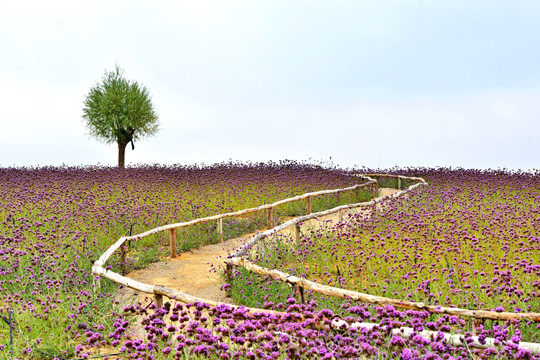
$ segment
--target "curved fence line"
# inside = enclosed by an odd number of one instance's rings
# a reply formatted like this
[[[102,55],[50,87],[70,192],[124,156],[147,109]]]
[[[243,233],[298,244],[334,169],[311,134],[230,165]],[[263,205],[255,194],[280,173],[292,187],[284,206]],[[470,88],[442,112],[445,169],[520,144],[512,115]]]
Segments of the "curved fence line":
[[[493,319],[497,320],[512,319],[525,319],[533,321],[540,321],[540,313],[513,313],[463,309],[434,306],[371,295],[337,288],[320,284],[279,271],[265,268],[252,263],[242,257],[255,244],[266,237],[291,226],[295,226],[297,239],[299,235],[299,227],[302,222],[349,209],[360,207],[374,207],[380,202],[390,198],[396,198],[420,186],[429,184],[422,178],[398,175],[382,174],[352,174],[367,180],[369,182],[345,188],[312,192],[253,208],[196,219],[189,221],[161,226],[136,235],[122,237],[105,251],[92,267],[92,272],[138,291],[153,295],[157,306],[161,307],[163,303],[163,296],[184,303],[202,302],[212,306],[222,305],[223,303],[201,298],[159,285],[150,285],[134,280],[105,268],[105,263],[116,250],[121,249],[122,262],[125,262],[126,250],[124,243],[129,240],[137,240],[150,235],[169,230],[171,242],[171,257],[176,257],[175,231],[176,229],[211,221],[218,221],[219,229],[223,218],[239,216],[264,210],[268,210],[268,221],[271,229],[257,234],[249,241],[226,260],[228,272],[233,265],[242,266],[251,271],[264,275],[268,275],[291,284],[297,287],[301,300],[303,299],[303,288],[328,295],[335,296],[382,305],[388,304],[398,307],[462,316],[467,316],[479,319]],[[389,195],[366,202],[344,205],[327,210],[296,217],[280,225],[273,227],[272,209],[276,206],[295,201],[306,199],[308,206],[308,212],[311,212],[311,198],[318,195],[337,193],[371,186],[374,193],[378,188],[377,181],[371,177],[398,178],[398,189],[401,189],[402,180],[410,180],[419,182],[405,189]],[[334,318],[331,323],[332,327],[336,329],[343,329],[363,327],[372,328],[380,325],[371,323],[357,323],[350,324],[339,318]],[[474,342],[468,346],[479,348],[493,347],[494,339],[486,338],[484,342],[480,342],[477,338],[473,337]],[[529,350],[535,354],[540,354],[540,344],[520,342],[518,346]],[[225,304],[234,308],[245,308],[252,312],[262,312],[278,314],[285,313],[267,309],[249,308],[232,304]],[[446,339],[456,345],[463,344],[462,336],[458,335],[445,334]],[[412,330],[404,327],[392,330],[398,335],[408,338]],[[94,278],[94,288],[99,288],[99,278]],[[428,336],[431,331],[425,331]]]
[[[408,301],[372,295],[344,289],[334,287],[321,284],[274,269],[265,268],[255,264],[243,258],[235,257],[227,260],[232,264],[236,266],[242,266],[248,270],[261,275],[270,276],[275,279],[300,287],[307,290],[330,296],[343,298],[366,303],[370,303],[380,305],[391,305],[400,308],[419,310],[423,310],[434,313],[470,317],[478,319],[505,320],[515,319],[520,320],[540,321],[540,313],[521,313],[499,312],[483,310],[473,310],[430,305]]]
[[[522,313],[500,312],[484,310],[474,310],[452,307],[446,307],[426,304],[422,302],[414,302],[379,296],[343,289],[321,284],[274,269],[269,269],[258,265],[242,257],[255,244],[266,237],[289,226],[296,225],[306,220],[329,214],[338,210],[361,206],[372,206],[390,197],[398,197],[421,185],[427,185],[424,179],[399,175],[377,174],[367,174],[366,177],[396,177],[400,179],[406,179],[420,181],[406,189],[381,198],[374,199],[369,202],[342,206],[324,212],[298,217],[270,230],[258,234],[235,253],[227,260],[228,264],[244,268],[260,275],[270,276],[275,279],[311,291],[329,296],[344,298],[362,302],[383,305],[391,305],[401,308],[427,311],[433,313],[470,317],[477,319],[508,320],[513,319],[540,322],[540,313]],[[303,300],[303,293],[298,296]],[[297,240],[300,231],[297,231]],[[398,185],[400,188],[401,181]]]
[[[262,239],[293,225],[297,226],[301,223],[308,220],[314,219],[344,210],[361,207],[371,207],[376,206],[376,204],[387,199],[397,197],[409,191],[422,185],[428,185],[423,178],[399,176],[400,178],[405,179],[420,181],[419,183],[412,185],[407,189],[379,198],[375,198],[368,202],[364,202],[339,206],[331,209],[294,218],[278,226],[263,232],[257,234],[247,243],[230,256],[232,258],[243,256],[251,247]],[[372,178],[369,176],[378,176],[376,175],[362,175],[370,179]],[[375,190],[377,186],[375,182]]]
[[[131,240],[137,240],[150,235],[165,231],[169,231],[169,235],[171,244],[171,258],[176,257],[176,237],[175,233],[176,229],[211,221],[218,221],[218,230],[222,229],[222,219],[230,217],[239,216],[255,212],[266,210],[268,211],[268,218],[270,227],[272,227],[273,218],[272,216],[273,208],[286,203],[306,199],[308,204],[308,211],[311,211],[311,198],[315,196],[353,190],[358,190],[361,188],[371,186],[373,192],[376,190],[376,180],[367,177],[360,174],[354,174],[357,176],[366,179],[367,183],[359,184],[345,188],[319,191],[307,193],[294,197],[278,201],[271,204],[265,204],[258,207],[245,209],[237,211],[192,220],[185,222],[170,224],[155,228],[142,233],[130,236],[123,236],[108,248],[92,266],[92,272],[97,275],[103,276],[115,282],[126,286],[138,291],[154,295],[158,304],[162,303],[162,296],[173,298],[179,301],[188,302],[198,301],[207,303],[212,305],[217,303],[210,300],[195,297],[185,293],[172,289],[157,285],[150,285],[129,278],[104,267],[107,261],[113,253],[120,249],[122,261],[120,262],[125,263],[127,252],[125,245],[126,241]],[[94,279],[94,287],[98,288],[100,283],[98,279]]]
[[[217,220],[221,220],[225,218],[239,216],[264,210],[272,211],[274,207],[287,203],[307,199],[308,201],[308,213],[310,210],[311,198],[315,196],[342,192],[351,190],[355,190],[375,184],[376,180],[360,175],[358,175],[369,181],[367,183],[359,184],[350,187],[337,189],[319,191],[307,193],[294,197],[285,199],[269,204],[265,204],[258,207],[245,209],[234,212],[220,214],[203,218],[200,218],[185,222],[170,224],[155,228],[139,234],[121,237],[115,244],[111,245],[93,265],[92,271],[104,276],[106,271],[103,266],[113,253],[128,240],[137,240],[150,235],[165,231],[170,230],[171,240],[176,229],[190,226],[198,224]],[[175,251],[172,251],[172,257],[176,256]],[[107,273],[112,273],[108,269]],[[272,218],[269,214],[269,220]]]

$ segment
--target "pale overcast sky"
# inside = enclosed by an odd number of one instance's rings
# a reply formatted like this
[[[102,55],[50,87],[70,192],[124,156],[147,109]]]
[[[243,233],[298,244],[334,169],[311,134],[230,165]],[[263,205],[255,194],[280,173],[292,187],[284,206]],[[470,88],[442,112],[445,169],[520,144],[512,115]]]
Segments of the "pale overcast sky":
[[[135,150],[126,149],[126,163],[194,164],[238,160],[262,161],[287,159],[332,161],[342,167],[447,166],[474,168],[540,168],[540,2],[536,0],[415,0],[297,1],[293,0],[221,1],[43,1],[3,0],[0,4],[0,167],[23,166],[117,164],[117,148],[89,138],[81,116],[85,95],[116,63],[125,70],[124,77],[140,82],[149,89],[160,118],[161,130],[156,136],[135,143]]]

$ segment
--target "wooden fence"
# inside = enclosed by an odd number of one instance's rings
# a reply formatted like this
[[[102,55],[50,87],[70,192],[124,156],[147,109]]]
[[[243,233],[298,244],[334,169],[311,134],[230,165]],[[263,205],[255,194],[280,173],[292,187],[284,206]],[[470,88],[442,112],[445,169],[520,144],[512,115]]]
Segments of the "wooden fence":
[[[160,307],[163,305],[163,296],[185,303],[202,302],[215,307],[222,303],[193,296],[164,286],[147,284],[134,280],[105,268],[105,264],[114,252],[120,249],[121,262],[125,263],[127,252],[126,241],[137,240],[157,233],[169,231],[171,258],[176,257],[176,229],[216,220],[218,233],[223,236],[223,219],[267,210],[268,230],[258,233],[226,260],[226,271],[231,272],[233,266],[241,266],[250,271],[289,283],[297,289],[300,303],[304,300],[303,289],[327,295],[363,302],[384,305],[392,305],[399,308],[422,310],[434,313],[470,317],[483,322],[483,319],[504,320],[514,319],[540,322],[540,313],[516,313],[454,308],[430,305],[372,295],[320,284],[273,269],[268,269],[257,265],[244,258],[248,250],[259,241],[293,225],[298,239],[302,222],[347,210],[362,207],[375,209],[377,204],[390,198],[397,198],[420,186],[429,185],[423,178],[384,174],[355,174],[355,176],[365,179],[367,183],[359,184],[345,188],[312,192],[256,207],[158,227],[136,235],[122,237],[105,251],[92,267],[92,272],[98,276],[94,280],[94,287],[99,288],[99,275],[141,292],[153,295],[156,305]],[[378,190],[378,183],[374,178],[397,178],[399,191],[393,194],[359,203],[344,205],[311,214],[311,201],[316,196],[344,192],[369,187],[374,195]],[[292,219],[274,227],[273,209],[279,205],[306,199],[307,214]],[[333,328],[369,327],[378,325],[369,323],[357,323],[349,324],[340,319],[333,319],[332,324]],[[535,354],[540,354],[540,344],[520,342],[519,347],[528,349]],[[494,339],[488,339],[482,344],[475,337],[472,347],[485,348],[492,343]],[[456,345],[462,341],[458,335],[445,334],[446,339]],[[249,308],[250,312],[283,313],[265,309]],[[401,190],[403,180],[417,182],[406,189]],[[401,336],[408,337],[409,328],[394,329],[400,332]],[[227,304],[234,308],[239,306]]]
[[[344,209],[352,207],[371,207],[389,197],[398,197],[421,185],[427,185],[424,179],[397,175],[379,174],[367,174],[368,177],[398,177],[398,187],[401,187],[402,178],[417,181],[418,183],[400,191],[383,198],[374,199],[369,202],[342,206],[315,214],[308,215],[296,218],[273,229],[258,234],[230,257],[227,261],[230,265],[243,267],[250,271],[285,282],[297,287],[329,296],[344,298],[362,302],[383,305],[392,305],[399,308],[422,310],[434,313],[454,315],[478,319],[507,320],[513,319],[540,322],[540,313],[518,313],[463,309],[459,308],[428,305],[421,302],[415,302],[372,295],[321,284],[288,274],[279,270],[265,268],[251,262],[243,257],[249,249],[258,242],[273,233],[293,225],[297,226],[303,221],[322,216]],[[300,301],[304,297],[299,294]],[[300,232],[296,231],[297,237]]]
[[[217,221],[217,230],[220,235],[223,235],[223,219],[226,218],[236,217],[256,212],[267,211],[268,225],[270,227],[274,226],[273,209],[277,206],[296,201],[306,200],[308,212],[311,212],[311,201],[313,197],[328,194],[338,194],[345,191],[359,191],[361,188],[370,187],[372,192],[376,191],[376,180],[367,177],[362,175],[354,175],[368,181],[364,183],[345,188],[312,192],[257,207],[192,220],[185,222],[170,224],[155,228],[142,233],[130,236],[123,236],[116,242],[109,247],[92,266],[92,272],[97,275],[105,277],[115,282],[144,293],[153,294],[158,304],[162,303],[162,296],[166,296],[186,303],[196,301],[205,302],[212,305],[212,301],[195,297],[178,291],[157,285],[151,285],[142,283],[105,268],[106,261],[120,248],[121,263],[124,264],[127,256],[128,248],[125,244],[128,241],[135,241],[151,235],[163,232],[169,232],[171,254],[171,258],[177,257],[176,244],[176,229],[187,227],[194,225],[213,221]],[[354,206],[354,204],[335,208],[324,212],[311,214],[314,218],[318,214],[335,212],[345,207],[349,208]],[[94,279],[94,287],[99,288],[99,278]],[[284,224],[270,230],[271,231],[278,231]]]

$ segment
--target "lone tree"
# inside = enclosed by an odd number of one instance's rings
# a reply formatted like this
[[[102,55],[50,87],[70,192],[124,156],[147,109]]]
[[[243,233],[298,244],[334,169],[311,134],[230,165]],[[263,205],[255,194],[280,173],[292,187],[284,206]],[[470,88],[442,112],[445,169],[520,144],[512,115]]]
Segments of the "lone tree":
[[[91,136],[108,144],[116,142],[118,146],[118,168],[125,168],[125,150],[130,141],[134,151],[134,141],[146,136],[152,136],[158,132],[158,116],[152,104],[149,92],[145,87],[135,82],[127,80],[123,77],[123,70],[116,65],[114,71],[106,72],[101,83],[91,88],[84,101],[83,118]]]

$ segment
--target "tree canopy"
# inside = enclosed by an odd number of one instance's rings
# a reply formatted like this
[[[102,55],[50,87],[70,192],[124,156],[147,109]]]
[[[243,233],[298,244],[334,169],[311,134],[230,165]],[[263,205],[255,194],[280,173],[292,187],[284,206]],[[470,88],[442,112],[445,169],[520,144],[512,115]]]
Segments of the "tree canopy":
[[[127,80],[123,77],[123,70],[116,65],[115,70],[105,73],[101,82],[91,88],[84,102],[83,117],[86,121],[86,125],[90,135],[95,138],[106,143],[118,143],[118,166],[123,168],[125,161],[125,148],[130,141],[134,150],[134,141],[146,136],[155,135],[159,129],[158,116],[151,101],[151,97],[147,88],[136,82]]]

